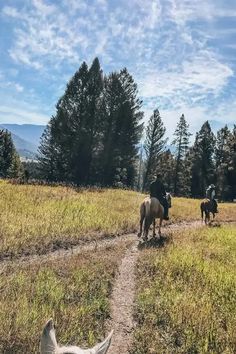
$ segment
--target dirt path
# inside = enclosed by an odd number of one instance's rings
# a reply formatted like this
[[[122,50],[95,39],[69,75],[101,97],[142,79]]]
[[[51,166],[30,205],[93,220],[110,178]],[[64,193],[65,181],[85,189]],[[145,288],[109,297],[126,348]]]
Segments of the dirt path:
[[[51,259],[67,258],[74,254],[79,254],[90,251],[94,251],[111,247],[115,246],[121,243],[133,240],[137,240],[137,234],[132,233],[120,236],[101,239],[97,241],[89,241],[83,244],[77,245],[72,247],[68,249],[62,248],[57,250],[51,251],[46,251],[45,254],[21,255],[18,257],[13,259],[9,258],[1,259],[0,262],[0,274],[7,265],[16,266],[20,265],[38,263],[43,263]],[[175,230],[199,227],[202,225],[200,221],[191,221],[193,222],[188,222],[166,225],[163,229],[163,234],[168,233]]]
[[[138,249],[137,247],[138,241],[135,241],[129,249],[127,250],[119,268],[117,278],[113,288],[111,299],[111,319],[108,324],[108,327],[114,329],[114,332],[111,346],[108,353],[117,354],[127,354],[132,344],[132,334],[135,324],[133,318],[133,308],[135,292],[135,267],[138,256]]]
[[[135,322],[133,316],[133,310],[135,294],[135,268],[139,252],[138,248],[139,240],[136,239],[131,246],[126,252],[119,267],[117,277],[114,285],[110,303],[111,305],[111,320],[108,321],[107,327],[114,330],[111,346],[108,353],[115,354],[128,354],[129,350],[132,346],[133,336],[133,331],[135,326]],[[163,234],[167,235],[176,230],[190,228],[197,228],[201,226],[201,222],[196,221],[189,223],[184,223],[180,225],[171,225],[164,227]]]
[[[75,246],[68,250],[62,249],[47,253],[43,255],[37,255],[21,256],[20,258],[13,260],[7,259],[0,262],[0,274],[8,265],[12,266],[27,265],[38,263],[42,264],[50,259],[69,258],[71,255],[80,254],[84,252],[109,248],[125,242],[130,241],[131,244],[125,253],[118,270],[111,297],[111,319],[108,321],[107,326],[108,330],[113,329],[114,331],[112,343],[108,353],[117,354],[128,354],[129,350],[132,346],[133,332],[135,325],[133,317],[133,309],[135,293],[135,268],[139,252],[138,244],[140,243],[135,233],[125,235],[86,243],[82,245]],[[167,238],[173,231],[184,230],[191,228],[198,228],[202,226],[202,223],[198,221],[189,222],[167,225],[163,229],[163,235]]]
[[[36,264],[38,263],[43,264],[44,262],[48,262],[49,259],[54,260],[63,258],[67,258],[73,255],[81,254],[90,251],[95,251],[108,248],[113,247],[121,243],[133,240],[137,237],[135,234],[126,234],[126,235],[109,238],[97,241],[93,241],[66,249],[63,248],[55,251],[51,251],[44,254],[37,255],[22,256],[18,258],[11,260],[12,259],[7,259],[0,261],[0,273],[5,267],[9,265],[14,266]]]

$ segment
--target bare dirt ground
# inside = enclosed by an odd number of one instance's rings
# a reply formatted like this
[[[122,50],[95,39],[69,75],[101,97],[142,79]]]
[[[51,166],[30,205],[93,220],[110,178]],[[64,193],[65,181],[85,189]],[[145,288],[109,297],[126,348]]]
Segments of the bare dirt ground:
[[[114,328],[114,333],[111,346],[109,352],[113,354],[123,354],[128,353],[132,345],[132,334],[135,324],[133,318],[133,308],[135,292],[135,265],[137,260],[138,254],[138,250],[137,245],[138,241],[135,241],[129,249],[127,250],[119,268],[118,274],[113,288],[113,292],[111,298],[111,319],[108,324],[109,328]]]

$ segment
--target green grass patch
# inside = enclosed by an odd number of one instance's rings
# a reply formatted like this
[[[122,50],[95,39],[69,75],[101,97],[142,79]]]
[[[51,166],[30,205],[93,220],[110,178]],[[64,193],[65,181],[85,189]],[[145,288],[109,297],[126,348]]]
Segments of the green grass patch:
[[[132,354],[171,353],[236,353],[236,347],[236,230],[235,226],[218,228],[206,228],[182,233],[178,232],[174,235],[174,244],[157,250],[144,250],[140,257],[137,269],[137,295],[136,314],[138,326],[135,332],[135,342]]]
[[[42,265],[21,266],[16,269],[7,267],[1,275],[0,282],[0,353],[38,353],[40,335],[44,324],[51,317],[55,320],[59,342],[92,346],[96,342],[105,337],[105,321],[109,316],[109,299],[117,265],[124,251],[121,247],[100,252],[95,252],[59,260],[48,261]]]
[[[132,191],[113,189],[95,189],[90,190],[82,189],[78,190],[64,187],[13,185],[1,180],[0,187],[0,259],[7,256],[12,257],[27,254],[44,253],[49,250],[66,247],[90,240],[98,239],[107,235],[113,235],[131,232],[136,232],[139,226],[139,206],[146,195]],[[172,223],[200,219],[200,200],[181,198],[174,198],[170,214]],[[221,204],[219,218],[223,220],[236,219],[236,206],[229,204]]]

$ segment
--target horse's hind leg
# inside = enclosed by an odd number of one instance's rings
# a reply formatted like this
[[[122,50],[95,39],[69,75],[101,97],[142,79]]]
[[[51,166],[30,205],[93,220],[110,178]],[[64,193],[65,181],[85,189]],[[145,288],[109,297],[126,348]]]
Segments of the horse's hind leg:
[[[144,222],[144,239],[147,240],[148,238],[149,229],[151,224],[150,219],[148,216],[146,216]]]
[[[142,235],[142,228],[144,219],[144,215],[141,215],[140,222],[140,230],[138,234],[138,237],[141,237]]]
[[[207,211],[205,211],[205,224],[208,224],[210,221],[210,213]]]
[[[153,239],[156,235],[155,230],[156,225],[156,221],[154,217],[153,222]]]

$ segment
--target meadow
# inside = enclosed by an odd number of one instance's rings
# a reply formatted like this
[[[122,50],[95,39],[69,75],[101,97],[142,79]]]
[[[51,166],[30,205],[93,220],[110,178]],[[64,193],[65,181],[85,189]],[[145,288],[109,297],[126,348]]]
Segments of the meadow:
[[[145,195],[133,191],[113,189],[94,189],[88,190],[63,187],[12,185],[4,181],[0,181],[0,258],[15,257],[25,254],[40,254],[60,248],[67,248],[74,245],[91,240],[97,240],[109,236],[119,235],[137,231],[139,222],[139,206]],[[170,212],[171,218],[170,223],[195,220],[200,219],[199,200],[180,198],[174,198],[172,208]],[[236,214],[235,205],[226,203],[220,205],[220,214],[216,217],[220,220],[236,220]]]
[[[15,268],[11,266],[6,267],[1,274],[0,281],[0,353],[38,353],[40,333],[46,321],[51,317],[55,320],[58,340],[62,343],[77,344],[84,346],[91,346],[100,340],[104,339],[108,331],[105,327],[105,321],[109,316],[109,298],[118,264],[124,252],[127,245],[123,244],[122,246],[102,251],[72,256],[66,259],[51,259],[42,264],[38,263]]]
[[[60,342],[90,346],[104,338],[107,333],[106,322],[110,315],[110,296],[119,265],[131,241],[122,241],[101,251],[92,251],[66,257],[52,255],[44,259],[37,258],[28,264],[16,259],[23,255],[46,254],[52,250],[63,248],[109,237],[136,232],[139,225],[139,206],[145,195],[134,191],[113,189],[78,189],[63,187],[13,185],[5,181],[0,181],[0,260],[9,257],[15,258],[15,262],[2,263],[0,278],[0,353],[15,353],[38,352],[40,333],[46,320],[53,317]],[[162,231],[168,236],[162,247],[139,250],[139,259],[136,268],[136,299],[134,316],[137,321],[137,326],[134,333],[134,345],[131,350],[132,354],[183,353],[224,353],[230,354],[236,352],[236,277],[234,272],[236,264],[236,224],[223,224],[219,227],[206,227],[194,222],[200,219],[199,200],[183,198],[173,198],[173,206],[170,211],[171,220],[167,224],[176,224],[187,223],[187,228],[174,228]],[[236,204],[220,203],[217,221],[236,221]]]
[[[137,327],[134,334],[135,340],[132,354],[181,353],[219,353],[232,354],[236,352],[236,276],[235,272],[236,266],[236,225],[229,225],[216,228],[199,228],[186,231],[177,231],[173,233],[171,242],[158,249],[148,249],[141,251],[137,267],[137,289],[135,315],[137,322]]]

